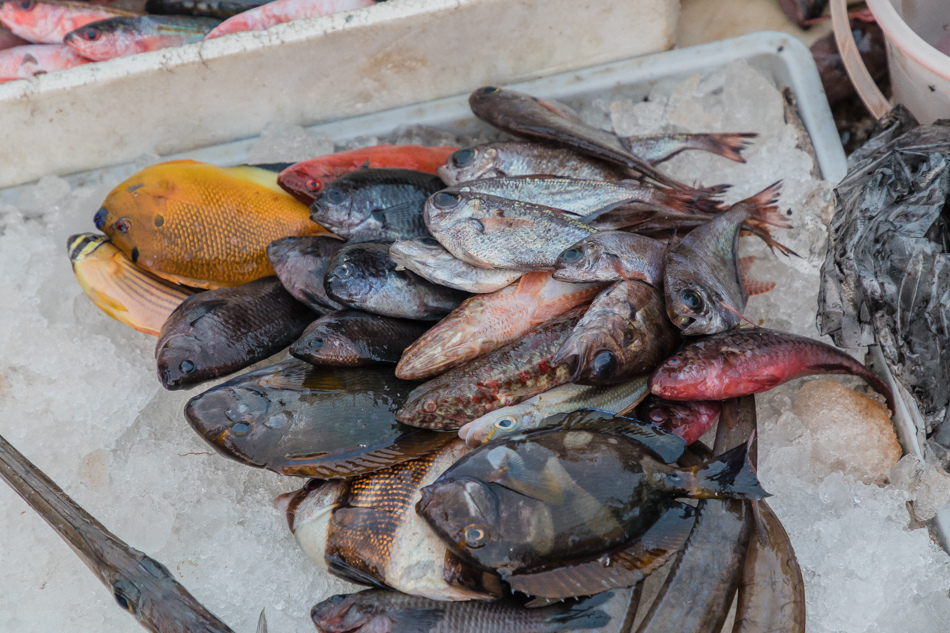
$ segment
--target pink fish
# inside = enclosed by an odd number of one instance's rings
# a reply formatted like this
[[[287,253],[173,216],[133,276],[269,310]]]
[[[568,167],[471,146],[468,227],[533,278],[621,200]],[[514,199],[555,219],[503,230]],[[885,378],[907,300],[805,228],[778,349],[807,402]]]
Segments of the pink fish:
[[[8,28],[0,28],[0,50],[3,50],[30,43],[12,33]]]
[[[638,419],[648,422],[680,437],[690,444],[700,439],[720,419],[721,403],[717,401],[701,401],[681,402],[666,400],[650,395],[637,409]]]
[[[24,45],[0,51],[0,83],[23,78],[28,78],[39,74],[72,68],[91,61],[81,56],[66,45]]]
[[[67,34],[64,39],[65,43],[83,56],[95,61],[104,61],[109,59],[198,42],[221,21],[215,19],[185,16],[142,16],[111,18],[88,24]]]
[[[93,5],[83,2],[63,2],[47,0],[8,0],[0,5],[0,22],[18,36],[32,43],[62,44],[66,34],[89,23],[113,17],[136,15],[128,12]]]
[[[264,5],[241,13],[226,20],[207,35],[204,39],[211,39],[236,32],[265,30],[275,25],[298,19],[320,17],[340,12],[353,10],[373,5],[384,0],[275,0]]]

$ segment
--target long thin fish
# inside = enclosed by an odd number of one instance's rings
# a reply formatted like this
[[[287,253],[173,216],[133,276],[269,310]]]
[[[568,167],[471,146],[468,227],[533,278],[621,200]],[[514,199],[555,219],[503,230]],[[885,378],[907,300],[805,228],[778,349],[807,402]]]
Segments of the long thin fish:
[[[0,475],[63,539],[113,594],[119,606],[133,615],[143,627],[156,633],[234,633],[231,629],[198,602],[171,574],[162,564],[124,543],[78,505],[51,480],[4,439],[0,436]]]
[[[139,17],[115,17],[88,24],[66,34],[63,42],[87,58],[96,61],[102,61],[125,56],[198,42],[220,22],[216,19],[184,16],[143,16]]]
[[[265,30],[273,26],[296,19],[320,17],[340,12],[371,6],[382,0],[276,0],[246,11],[226,20],[207,35],[204,39],[211,39],[236,32]]]

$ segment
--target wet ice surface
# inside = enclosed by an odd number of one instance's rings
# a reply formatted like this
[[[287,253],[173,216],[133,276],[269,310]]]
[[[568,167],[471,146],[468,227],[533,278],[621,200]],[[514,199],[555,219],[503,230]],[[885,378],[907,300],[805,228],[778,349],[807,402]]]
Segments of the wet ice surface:
[[[46,178],[37,186],[0,199],[0,294],[6,302],[0,316],[0,432],[116,535],[165,564],[194,595],[238,633],[254,631],[260,609],[266,607],[271,632],[279,633],[312,631],[308,611],[315,602],[354,586],[318,572],[300,551],[270,500],[302,482],[242,466],[213,453],[186,424],[181,412],[185,401],[206,386],[189,392],[165,392],[154,377],[153,340],[104,316],[80,293],[64,253],[67,235],[92,229],[91,217],[111,187],[134,171],[125,167],[79,179]],[[950,559],[920,527],[950,495],[947,477],[907,461],[875,465],[888,447],[867,447],[859,425],[839,434],[827,408],[805,411],[813,396],[795,406],[801,380],[759,396],[760,476],[792,539],[805,574],[809,631],[946,631],[950,623]],[[766,80],[742,63],[712,77],[695,77],[658,86],[647,101],[611,98],[588,105],[581,114],[600,125],[614,125],[620,134],[678,131],[759,131],[744,165],[693,152],[674,158],[665,169],[683,180],[705,184],[733,183],[728,200],[739,200],[783,178],[782,209],[791,208],[794,230],[777,232],[778,239],[804,256],[800,260],[774,256],[755,238],[742,239],[742,254],[760,257],[751,276],[779,283],[777,290],[750,299],[746,315],[762,325],[814,337],[818,271],[824,254],[825,224],[831,216],[831,186],[815,179],[797,127],[786,123],[782,97]],[[73,633],[142,631],[50,528],[5,486],[0,488],[0,632],[25,633],[67,630]],[[285,145],[292,154],[329,147],[328,140],[288,126],[273,123],[251,152],[252,162],[292,161],[278,151]],[[415,127],[397,131],[392,138],[365,138],[337,143],[336,150],[380,142],[457,144],[452,134]],[[831,378],[866,393],[859,380]],[[157,156],[142,156],[137,169],[157,161]],[[893,487],[859,482],[866,481],[894,480]],[[916,520],[907,511],[911,500]]]

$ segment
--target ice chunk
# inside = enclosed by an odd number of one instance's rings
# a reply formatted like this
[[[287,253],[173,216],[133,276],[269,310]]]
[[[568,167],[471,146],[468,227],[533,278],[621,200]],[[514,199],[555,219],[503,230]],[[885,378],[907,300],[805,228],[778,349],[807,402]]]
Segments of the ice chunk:
[[[907,455],[901,459],[899,463],[889,471],[888,478],[893,485],[907,493],[913,505],[915,517],[922,522],[929,521],[935,517],[938,511],[950,503],[950,476],[938,464],[929,464],[919,461],[915,456]]]
[[[333,152],[333,144],[331,140],[324,136],[309,131],[299,126],[276,122],[271,122],[265,125],[258,139],[250,150],[248,160],[249,164],[260,164],[288,162],[292,163],[302,161]]]

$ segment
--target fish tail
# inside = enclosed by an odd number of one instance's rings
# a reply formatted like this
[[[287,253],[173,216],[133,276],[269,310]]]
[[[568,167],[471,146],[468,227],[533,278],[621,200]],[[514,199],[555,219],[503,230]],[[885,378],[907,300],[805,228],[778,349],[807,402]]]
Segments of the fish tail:
[[[761,238],[773,252],[778,251],[785,255],[800,257],[796,252],[775,240],[771,234],[772,228],[783,228],[787,229],[792,227],[786,216],[782,214],[778,207],[778,202],[781,190],[782,182],[778,181],[756,194],[733,205],[731,209],[744,209],[747,215],[742,228],[747,230]]]
[[[748,458],[748,442],[722,454],[710,461],[684,470],[685,478],[684,482],[688,496],[695,498],[714,498],[760,499],[770,496],[761,486],[757,478],[754,468]]]
[[[712,187],[689,190],[658,190],[656,195],[659,202],[669,209],[681,213],[694,215],[698,213],[709,214],[721,213],[726,209],[718,199],[728,188],[728,185],[718,185]]]
[[[697,133],[695,134],[679,134],[648,136],[620,137],[621,143],[627,150],[653,165],[663,162],[684,151],[689,150],[705,151],[741,163],[746,163],[740,152],[748,147],[750,138],[756,137],[757,133]]]
[[[713,153],[733,161],[746,164],[745,158],[741,156],[741,152],[749,147],[750,143],[749,139],[757,137],[757,133],[722,133],[718,134],[693,134],[689,149],[698,149]]]

